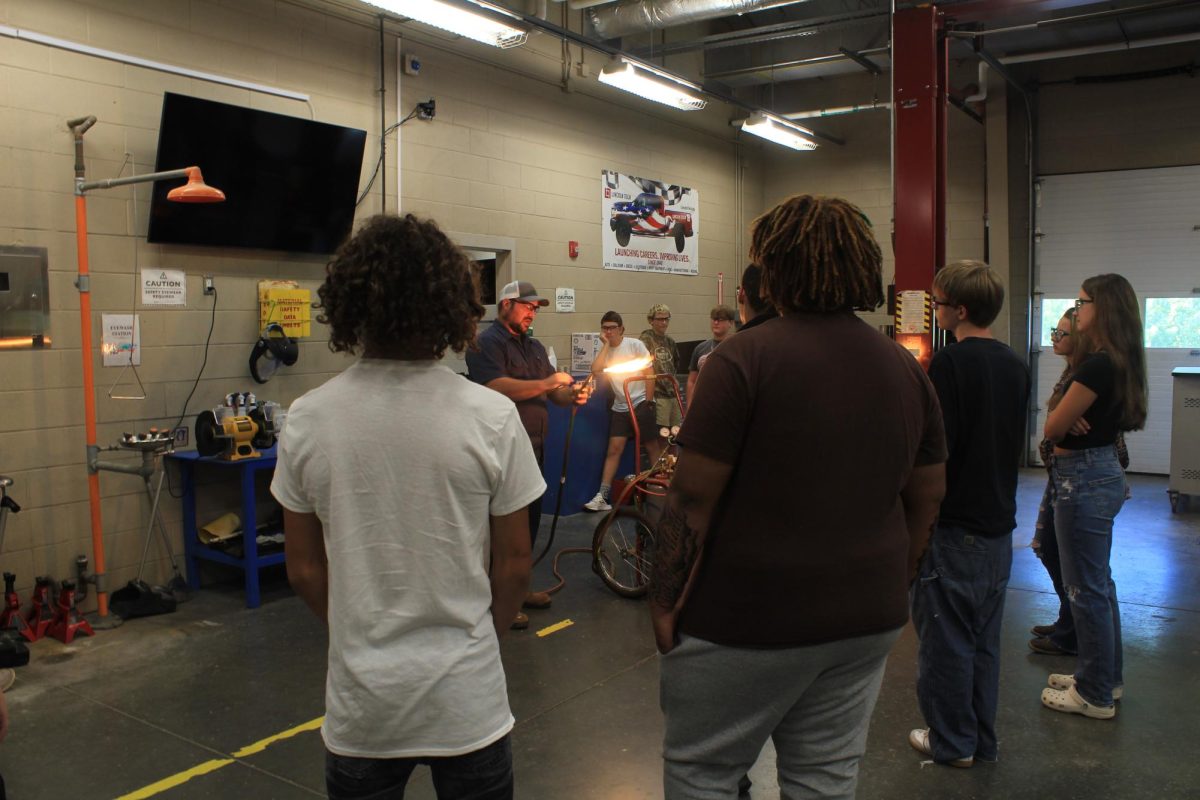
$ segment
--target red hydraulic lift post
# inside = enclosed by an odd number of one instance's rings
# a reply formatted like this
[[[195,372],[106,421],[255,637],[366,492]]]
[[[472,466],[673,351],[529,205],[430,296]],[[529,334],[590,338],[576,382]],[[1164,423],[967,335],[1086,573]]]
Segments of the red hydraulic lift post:
[[[897,11],[892,18],[892,50],[894,133],[894,226],[895,288],[898,308],[904,291],[929,291],[935,270],[944,264],[946,232],[946,84],[948,60],[943,15],[935,6],[923,6]],[[934,347],[931,325],[923,325],[923,332],[902,332],[897,323],[895,338],[927,366]],[[912,318],[907,317],[905,327],[911,330]]]

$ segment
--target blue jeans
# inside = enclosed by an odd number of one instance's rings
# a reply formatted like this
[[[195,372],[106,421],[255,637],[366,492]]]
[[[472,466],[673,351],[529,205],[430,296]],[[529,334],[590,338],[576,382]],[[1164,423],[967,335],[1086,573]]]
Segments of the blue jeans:
[[[406,785],[414,769],[422,763],[431,767],[434,786],[439,800],[512,800],[514,792],[511,745],[511,735],[506,735],[497,741],[478,750],[460,756],[382,759],[349,757],[326,752],[326,784],[329,800],[399,800],[403,798]]]
[[[1058,615],[1054,625],[1055,630],[1048,638],[1062,650],[1074,653],[1077,649],[1076,637],[1073,617],[1063,584],[1061,562],[1053,507],[1054,489],[1052,478],[1048,483],[1039,507],[1035,537],[1035,552],[1049,576],[1059,601]]]
[[[1064,586],[1071,608],[1076,630],[1078,659],[1075,675],[1077,692],[1088,702],[1102,706],[1113,705],[1112,688],[1123,686],[1121,628],[1118,601],[1110,567],[1113,521],[1125,501],[1126,483],[1113,446],[1080,450],[1052,457],[1052,476],[1054,491],[1054,509]]]
[[[918,580],[913,589],[912,617],[919,639],[917,692],[920,709],[930,730],[930,741],[936,763],[971,757],[994,762],[998,756],[995,722],[998,704],[1001,621],[1012,562],[1012,533],[988,537],[954,526],[938,524],[920,566]]]

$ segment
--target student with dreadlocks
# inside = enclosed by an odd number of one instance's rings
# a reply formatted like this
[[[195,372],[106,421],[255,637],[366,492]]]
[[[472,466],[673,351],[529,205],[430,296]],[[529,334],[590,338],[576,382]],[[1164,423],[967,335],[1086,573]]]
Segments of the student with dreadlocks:
[[[733,337],[709,356],[703,386],[678,435],[682,450],[662,515],[650,594],[653,628],[661,656],[661,704],[665,714],[664,781],[666,799],[730,797],[769,737],[775,744],[782,796],[853,797],[870,718],[881,684],[886,657],[908,618],[908,588],[942,497],[946,451],[937,395],[915,358],[853,314],[882,304],[881,252],[865,216],[852,204],[832,198],[797,195],[754,221],[750,259],[762,269],[762,294],[781,314]]]

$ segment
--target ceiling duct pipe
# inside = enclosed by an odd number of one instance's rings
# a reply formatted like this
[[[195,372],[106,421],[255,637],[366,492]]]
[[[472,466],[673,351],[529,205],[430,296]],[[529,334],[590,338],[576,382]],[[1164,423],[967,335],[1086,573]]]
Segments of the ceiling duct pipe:
[[[634,0],[600,8],[589,8],[585,12],[597,36],[602,39],[612,39],[631,34],[642,33],[669,27],[784,5],[789,5],[810,0],[793,0],[787,3],[776,0]]]

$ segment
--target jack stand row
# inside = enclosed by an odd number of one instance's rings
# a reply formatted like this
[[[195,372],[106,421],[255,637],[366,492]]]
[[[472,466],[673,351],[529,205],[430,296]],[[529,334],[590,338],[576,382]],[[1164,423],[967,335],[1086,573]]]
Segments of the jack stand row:
[[[6,572],[2,574],[5,582],[4,610],[0,614],[0,634],[18,634],[29,642],[37,641],[47,635],[69,645],[77,635],[95,635],[92,627],[76,609],[75,584],[70,581],[62,581],[56,605],[51,606],[50,598],[53,582],[49,577],[37,577],[32,596],[32,607],[26,615],[22,615],[19,597],[14,587],[16,575]]]

